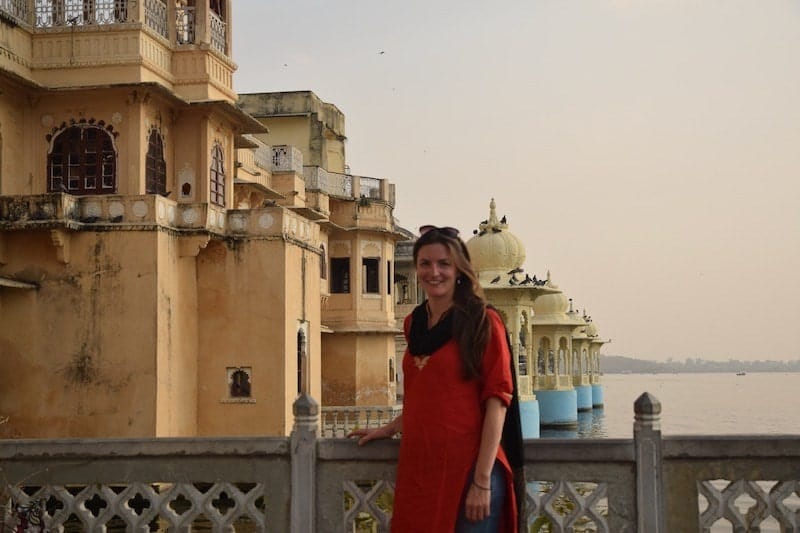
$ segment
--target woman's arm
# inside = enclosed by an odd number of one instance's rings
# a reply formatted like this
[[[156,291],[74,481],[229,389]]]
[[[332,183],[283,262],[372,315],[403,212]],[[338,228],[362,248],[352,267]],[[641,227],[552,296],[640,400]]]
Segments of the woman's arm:
[[[479,521],[485,519],[489,514],[490,510],[491,482],[491,472],[495,462],[502,434],[506,411],[506,406],[497,396],[491,396],[486,401],[480,446],[473,476],[467,494],[465,505],[465,513],[468,520]]]
[[[347,438],[356,437],[360,437],[358,443],[359,446],[363,445],[372,440],[392,438],[393,436],[402,431],[402,414],[393,420],[385,425],[378,428],[369,429],[367,428],[352,430],[347,436]]]

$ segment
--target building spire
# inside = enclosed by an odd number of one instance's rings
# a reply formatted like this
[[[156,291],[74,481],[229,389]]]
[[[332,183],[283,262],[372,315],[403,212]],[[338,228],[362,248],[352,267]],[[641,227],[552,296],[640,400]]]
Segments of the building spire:
[[[490,209],[489,224],[492,226],[497,226],[498,224],[498,220],[496,212],[496,204],[494,198],[491,198],[490,205]]]
[[[488,219],[479,224],[479,234],[482,235],[489,231],[496,233],[508,229],[505,216],[500,220],[498,219],[496,209],[496,203],[493,197],[491,198],[490,205],[490,214]]]

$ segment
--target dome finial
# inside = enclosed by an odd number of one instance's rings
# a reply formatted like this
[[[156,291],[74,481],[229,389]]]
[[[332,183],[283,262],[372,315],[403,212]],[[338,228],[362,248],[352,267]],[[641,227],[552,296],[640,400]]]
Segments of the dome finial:
[[[498,223],[498,221],[496,213],[496,204],[494,198],[491,198],[490,205],[490,209],[489,224],[492,226],[496,226]]]

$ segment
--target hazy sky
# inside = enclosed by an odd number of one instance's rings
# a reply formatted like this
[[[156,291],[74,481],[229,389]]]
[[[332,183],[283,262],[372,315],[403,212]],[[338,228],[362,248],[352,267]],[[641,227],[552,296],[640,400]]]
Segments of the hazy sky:
[[[426,223],[458,226],[467,238],[487,214],[491,196],[527,249],[526,271],[542,276],[550,269],[554,282],[591,314],[602,336],[613,340],[602,353],[653,359],[800,359],[800,2],[796,0],[540,0],[509,1],[441,0],[297,0],[293,1],[235,0],[233,13],[235,89],[240,92],[311,90],[343,111],[347,120],[347,159],[353,174],[390,179],[397,187],[396,217],[409,230]]]

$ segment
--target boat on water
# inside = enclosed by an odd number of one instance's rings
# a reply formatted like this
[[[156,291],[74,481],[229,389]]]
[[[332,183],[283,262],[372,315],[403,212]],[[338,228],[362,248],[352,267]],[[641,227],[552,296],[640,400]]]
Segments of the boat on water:
[[[746,375],[746,372],[742,371],[740,371],[735,374],[738,376],[742,376]]]

